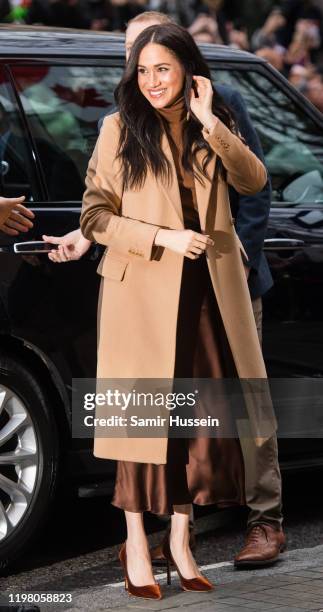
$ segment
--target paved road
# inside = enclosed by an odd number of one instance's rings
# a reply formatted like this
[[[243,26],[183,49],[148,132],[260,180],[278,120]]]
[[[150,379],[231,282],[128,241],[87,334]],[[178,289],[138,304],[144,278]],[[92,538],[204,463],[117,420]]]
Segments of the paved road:
[[[203,570],[217,587],[212,593],[187,593],[181,591],[177,577],[174,575],[171,586],[165,586],[165,574],[160,570],[157,576],[163,591],[163,599],[155,602],[145,601],[128,596],[123,587],[123,583],[103,584],[95,587],[91,586],[91,572],[89,568],[80,570],[77,585],[74,585],[73,599],[71,604],[41,605],[41,612],[59,610],[66,612],[84,612],[89,611],[104,612],[112,610],[118,612],[134,610],[139,611],[187,610],[209,612],[289,612],[323,612],[323,544],[309,549],[298,549],[281,555],[281,561],[272,567],[249,571],[236,571],[231,563],[218,564],[219,567],[204,566]],[[37,592],[52,592],[52,583],[38,584]],[[59,587],[55,585],[56,591],[65,591],[63,580]],[[6,603],[3,593],[0,602]]]
[[[165,586],[164,574],[158,579],[163,589],[163,599],[157,602],[141,601],[127,595],[123,588],[107,586],[77,594],[73,599],[73,605],[66,609],[70,612],[82,612],[86,610],[93,610],[93,603],[97,612],[111,610],[118,612],[133,610],[138,612],[148,610],[186,610],[208,612],[282,612],[323,612],[323,545],[308,549],[300,549],[285,554],[285,559],[271,568],[242,572],[235,571],[232,565],[204,570],[208,578],[214,582],[216,589],[211,593],[192,593],[182,592],[177,579],[169,586]]]
[[[0,579],[0,592],[23,593],[27,589],[33,592],[64,592],[73,594],[73,610],[108,609],[125,606],[138,607],[138,602],[130,601],[121,586],[105,586],[120,583],[122,576],[117,557],[118,546],[125,536],[122,514],[103,499],[79,500],[69,505],[63,500],[51,524],[51,529],[36,547]],[[235,551],[242,545],[246,513],[239,511],[231,512],[234,522],[219,528],[219,519],[228,520],[228,513],[207,514],[211,508],[199,509],[196,524],[198,538],[197,562],[203,566],[225,563],[222,567],[208,569],[206,573],[220,585],[216,592],[217,599],[232,593],[238,594],[242,587],[240,583],[257,578],[269,580],[275,574],[289,574],[296,569],[300,571],[306,567],[323,566],[322,548],[323,540],[323,499],[321,493],[322,472],[291,476],[285,479],[284,501],[289,553],[282,556],[285,560],[270,570],[259,570],[255,573],[235,571],[230,564]],[[166,590],[171,599],[168,609],[191,605],[185,598],[187,594],[180,593],[177,582]],[[164,525],[159,519],[147,515],[147,529],[150,533],[150,543],[155,543],[160,537],[157,531],[163,529]],[[50,607],[51,612],[65,608],[61,605],[57,608]],[[257,605],[252,608],[257,611],[266,609]],[[208,609],[204,600],[203,611]],[[161,567],[159,577],[165,571]],[[198,604],[194,601],[192,609]],[[268,589],[273,587],[267,582]]]

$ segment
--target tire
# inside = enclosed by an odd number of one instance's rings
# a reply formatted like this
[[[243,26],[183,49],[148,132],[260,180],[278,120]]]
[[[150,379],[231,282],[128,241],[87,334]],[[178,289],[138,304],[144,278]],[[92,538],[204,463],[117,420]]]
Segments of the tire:
[[[5,567],[19,557],[41,532],[41,528],[47,519],[57,486],[59,455],[58,432],[45,392],[32,372],[27,369],[21,361],[12,356],[0,354],[0,567]]]

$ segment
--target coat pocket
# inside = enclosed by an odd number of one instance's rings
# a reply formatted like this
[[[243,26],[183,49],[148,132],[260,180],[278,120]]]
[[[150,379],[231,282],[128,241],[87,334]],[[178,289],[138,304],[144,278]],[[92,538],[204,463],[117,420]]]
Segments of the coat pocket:
[[[128,265],[128,261],[107,253],[103,256],[97,269],[97,273],[106,278],[118,281],[122,281],[124,277],[126,269]]]

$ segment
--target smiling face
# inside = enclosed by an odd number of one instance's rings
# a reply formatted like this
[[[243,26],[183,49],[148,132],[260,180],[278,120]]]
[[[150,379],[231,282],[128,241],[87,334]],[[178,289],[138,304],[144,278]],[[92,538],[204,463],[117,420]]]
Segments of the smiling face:
[[[149,43],[141,51],[138,62],[138,85],[141,92],[155,109],[162,108],[169,105],[178,97],[182,90],[184,85],[184,70],[182,65],[172,53],[165,47],[161,45],[153,43]]]

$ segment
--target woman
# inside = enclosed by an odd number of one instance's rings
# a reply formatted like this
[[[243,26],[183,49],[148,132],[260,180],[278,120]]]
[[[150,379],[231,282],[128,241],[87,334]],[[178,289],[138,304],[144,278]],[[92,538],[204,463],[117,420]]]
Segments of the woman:
[[[228,199],[228,184],[232,184],[240,193],[255,193],[263,188],[267,179],[265,167],[235,133],[234,118],[212,87],[209,70],[191,36],[180,26],[169,24],[149,27],[137,38],[116,94],[119,112],[106,118],[88,168],[80,227],[85,237],[109,246],[97,270],[102,275],[97,378],[129,378],[220,377],[231,375],[249,378],[266,378],[241,254],[242,246],[234,230]],[[189,547],[189,509],[191,502],[215,503],[213,472],[224,451],[229,455],[227,474],[234,490],[222,496],[223,504],[243,502],[243,467],[238,440],[217,441],[196,440],[189,443],[168,438],[112,439],[95,435],[94,456],[118,460],[117,477],[113,503],[125,511],[128,535],[120,554],[129,593],[143,597],[160,598],[161,592],[153,577],[147,541],[143,526],[143,510],[172,514],[170,534],[164,541],[164,556],[176,564],[183,588],[187,590],[209,590],[213,586],[199,572]],[[217,481],[226,486],[226,477]]]

